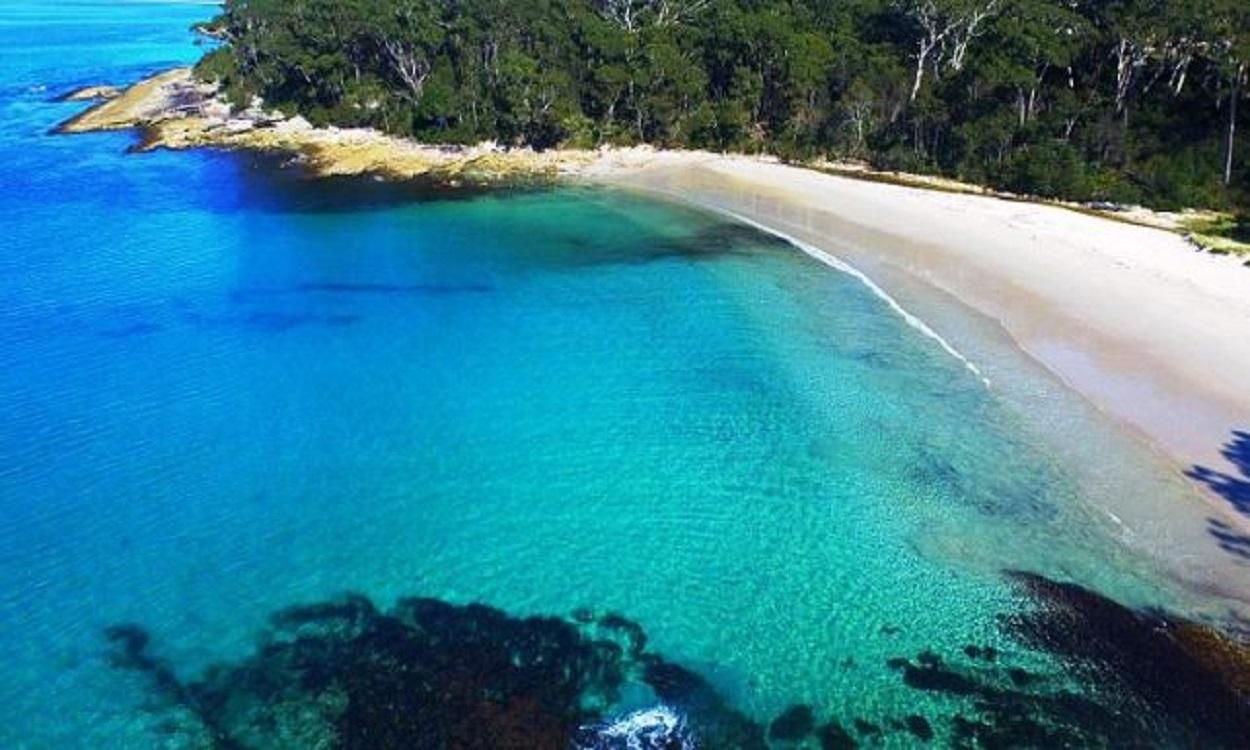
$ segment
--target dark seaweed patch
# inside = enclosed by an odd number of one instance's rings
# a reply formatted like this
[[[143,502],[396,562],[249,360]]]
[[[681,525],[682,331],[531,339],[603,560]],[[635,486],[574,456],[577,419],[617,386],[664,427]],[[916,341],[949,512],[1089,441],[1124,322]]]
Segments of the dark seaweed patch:
[[[704,678],[645,650],[646,638],[640,626],[617,613],[600,617],[584,610],[572,621],[549,617],[518,618],[484,605],[459,606],[428,598],[403,599],[385,613],[363,596],[356,596],[285,609],[275,614],[255,653],[241,661],[214,665],[195,681],[181,682],[170,665],[150,654],[147,632],[131,624],[106,630],[114,666],[146,673],[167,707],[195,717],[197,736],[210,738],[210,746],[227,749],[290,746],[337,748],[567,748],[615,706],[627,681],[640,682],[681,715],[701,747],[765,748],[763,728],[730,706]],[[609,737],[600,742],[592,737],[582,747],[615,747]],[[664,742],[681,740],[670,732]]]
[[[906,471],[910,480],[923,487],[929,488],[987,515],[1017,519],[1050,520],[1055,516],[1056,509],[1049,499],[1054,496],[1054,490],[1046,478],[1018,475],[992,476],[971,468],[952,462],[946,451],[918,442],[914,446],[906,464]],[[975,472],[975,481],[969,481]]]
[[[890,725],[926,741],[949,729],[949,744],[962,748],[1063,747],[1244,747],[1250,731],[1250,648],[1215,629],[1158,612],[1133,610],[1084,588],[1023,572],[1010,575],[1037,604],[1036,608],[1002,618],[1006,632],[1027,647],[1059,656],[1068,667],[1067,680],[1038,674],[1004,662],[996,649],[969,644],[961,650],[970,661],[956,664],[929,650],[912,659],[892,658],[887,663],[913,689],[945,695],[964,708],[948,717],[912,715]]]
[[[811,706],[792,705],[765,728],[731,706],[704,676],[649,651],[642,626],[619,614],[580,610],[570,619],[513,616],[483,605],[460,606],[433,599],[404,599],[385,612],[360,595],[278,611],[254,654],[242,660],[214,665],[193,681],[183,682],[171,665],[151,653],[148,635],[136,625],[119,625],[106,630],[113,666],[149,674],[154,692],[178,720],[165,722],[175,731],[193,734],[203,745],[231,750],[295,745],[331,748],[572,748],[592,749],[697,747],[762,750],[770,739],[783,744],[817,741],[822,748],[855,748],[860,740],[834,719],[818,727]],[[1250,656],[1245,646],[1214,629],[1159,613],[1132,610],[1080,587],[1018,572],[1012,575],[1038,606],[1003,618],[1005,631],[1026,646],[1057,655],[1070,667],[1066,676],[1029,672],[992,647],[968,644],[951,655],[929,650],[887,661],[906,687],[949,699],[950,709],[936,715],[912,714],[883,723],[910,743],[935,741],[966,748],[1118,746],[1241,747],[1250,732]],[[620,734],[619,708],[623,694],[652,696],[676,713],[642,717],[629,736]],[[869,744],[884,737],[879,724],[856,718],[853,732]]]
[[[858,742],[839,724],[835,721],[830,721],[819,729],[817,733],[822,750],[853,750],[858,747]]]
[[[931,652],[927,651],[918,656],[915,664],[905,658],[895,658],[888,660],[887,665],[892,669],[903,672],[903,682],[913,689],[964,696],[977,694],[984,687],[973,679],[958,672],[945,668],[941,658]]]
[[[951,665],[931,652],[925,652],[915,660],[891,659],[888,666],[902,673],[904,682],[911,688],[970,702],[975,719],[956,714],[950,720],[952,744],[957,747],[1034,747],[1106,745],[1112,737],[1123,737],[1133,730],[1132,725],[1090,700],[1065,693],[1027,692],[1011,677],[1011,673],[1029,674],[1020,668],[1000,669]],[[894,727],[926,741],[935,737],[937,732],[930,720],[917,714],[892,723]],[[1021,681],[1031,685],[1041,682],[1030,675],[1030,679]]]
[[[904,720],[904,725],[911,734],[923,741],[927,742],[933,739],[935,735],[931,725],[925,718],[919,715],[914,714],[907,716]]]
[[[853,720],[853,725],[857,733],[866,737],[878,737],[882,735],[882,728],[877,724],[862,718],[857,718]]]
[[[1210,627],[1159,612],[1134,610],[1076,584],[1057,582],[1032,573],[1015,572],[1010,575],[1040,604],[1036,610],[1008,618],[1008,629],[1026,644],[1064,658],[1077,675],[1092,683],[1105,685],[1139,704],[1141,713],[1176,731],[1181,737],[1209,746],[1243,747],[1250,734],[1250,647]]]
[[[625,242],[606,240],[589,247],[581,237],[571,237],[561,244],[560,262],[572,266],[635,265],[677,261],[690,263],[709,262],[731,258],[750,258],[764,251],[789,247],[786,241],[748,226],[736,223],[718,222],[681,237],[648,237],[646,242],[633,241]]]
[[[795,741],[802,739],[812,733],[815,726],[815,719],[812,707],[804,704],[797,704],[787,709],[775,718],[769,728],[769,738],[774,740]]]
[[[989,646],[981,647],[974,644],[969,644],[964,647],[963,651],[969,658],[983,660],[990,662],[996,661],[998,656],[998,652],[996,648]]]
[[[643,252],[635,255],[629,260],[642,263],[676,259],[691,261],[713,260],[734,257],[749,257],[763,250],[789,249],[788,241],[749,226],[734,222],[724,222],[711,225],[678,239],[661,239],[648,244]]]
[[[643,679],[663,702],[680,708],[690,721],[701,746],[717,748],[740,748],[747,750],[767,748],[763,727],[728,705],[706,679],[690,670],[652,655],[643,655],[644,668]]]

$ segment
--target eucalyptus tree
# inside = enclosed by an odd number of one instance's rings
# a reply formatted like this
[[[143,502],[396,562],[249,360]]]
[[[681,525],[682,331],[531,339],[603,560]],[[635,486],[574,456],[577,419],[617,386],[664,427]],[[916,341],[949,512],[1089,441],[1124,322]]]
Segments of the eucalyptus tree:
[[[466,142],[481,139],[536,146],[634,143],[773,152],[790,159],[821,155],[864,159],[880,167],[950,174],[1026,191],[1084,199],[1144,201],[1165,205],[1247,205],[1245,129],[1240,127],[1250,68],[1250,4],[1244,0],[227,0],[210,28],[224,43],[198,64],[199,75],[219,82],[232,102],[244,108],[255,99],[322,124],[369,126],[431,142]]]

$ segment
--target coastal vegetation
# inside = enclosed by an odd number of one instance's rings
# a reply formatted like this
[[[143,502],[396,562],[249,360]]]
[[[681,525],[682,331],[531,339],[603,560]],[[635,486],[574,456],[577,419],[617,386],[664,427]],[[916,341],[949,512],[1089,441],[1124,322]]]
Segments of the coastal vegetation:
[[[369,127],[430,143],[472,143],[484,140],[541,148],[636,144],[774,154],[792,160],[827,158],[860,160],[875,167],[949,176],[1017,192],[1068,199],[1244,210],[1250,205],[1250,146],[1237,120],[1245,108],[1250,47],[1250,6],[1239,0],[674,0],[227,0],[221,15],[201,28],[224,41],[196,67],[199,77],[219,83],[239,105],[261,96],[268,105],[320,124]]]

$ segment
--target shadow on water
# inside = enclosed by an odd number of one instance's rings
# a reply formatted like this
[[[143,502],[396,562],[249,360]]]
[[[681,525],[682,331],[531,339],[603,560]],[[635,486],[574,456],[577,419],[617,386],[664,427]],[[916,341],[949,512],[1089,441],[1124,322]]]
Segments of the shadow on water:
[[[1236,430],[1220,452],[1231,466],[1231,471],[1223,471],[1197,464],[1185,472],[1186,476],[1200,483],[1227,502],[1232,509],[1243,516],[1250,517],[1250,431]],[[1250,561],[1250,535],[1241,532],[1225,521],[1214,518],[1208,518],[1208,531],[1222,549],[1228,553],[1244,560]]]
[[[788,248],[782,241],[746,226],[719,219],[710,223],[699,221],[690,231],[673,236],[647,230],[588,233],[584,226],[571,229],[554,225],[546,227],[541,241],[528,246],[521,261],[527,266],[549,271],[592,272],[605,268],[625,268],[674,263],[689,265],[718,262],[733,259],[744,261],[760,258],[762,254]]]
[[[350,295],[410,296],[445,296],[467,294],[483,294],[495,291],[494,286],[487,284],[427,284],[356,283],[336,282],[305,282],[286,288],[253,288],[236,290],[230,294],[231,301],[244,302],[271,297],[316,293]]]
[[[315,177],[289,155],[202,149],[195,152],[203,158],[224,161],[226,168],[210,170],[211,178],[201,184],[196,199],[197,206],[216,213],[255,212],[286,214],[320,214],[337,215],[365,213],[420,203],[473,201],[485,198],[520,197],[551,191],[556,185],[540,182],[531,185],[487,186],[468,184],[453,186],[425,179],[385,180],[370,175]],[[633,234],[599,235],[591,246],[582,230],[563,236],[556,225],[548,226],[543,247],[531,248],[536,258],[548,253],[560,266],[638,264],[677,259],[693,261],[752,256],[763,250],[790,249],[787,241],[737,222],[721,219],[680,237],[648,236],[644,238]],[[567,188],[562,188],[594,192],[596,188]]]
[[[1239,430],[1232,432],[1232,437],[1220,451],[1232,466],[1234,472],[1225,472],[1198,464],[1185,473],[1190,478],[1200,482],[1227,501],[1235,510],[1244,515],[1250,516],[1250,432]]]
[[[751,228],[732,223],[718,222],[681,237],[671,238],[658,237],[646,242],[639,242],[637,238],[627,237],[616,243],[602,242],[588,251],[584,239],[579,237],[568,242],[572,251],[563,258],[564,264],[574,267],[592,267],[618,265],[642,265],[674,261],[691,263],[736,258],[740,259],[753,257],[761,250],[779,247],[784,244],[772,237]]]
[[[235,164],[228,177],[232,184],[226,189],[208,191],[204,207],[211,211],[229,213],[241,210],[272,213],[315,214],[341,215],[376,211],[416,203],[472,200],[490,195],[519,195],[538,192],[548,187],[543,185],[498,187],[467,184],[453,186],[429,180],[383,180],[371,175],[321,177],[312,175],[296,160],[285,154],[228,151],[208,149],[200,151]]]
[[[406,298],[439,298],[461,295],[484,295],[495,291],[494,285],[478,283],[456,284],[407,284],[331,282],[300,282],[288,287],[245,288],[233,291],[228,295],[229,308],[222,309],[185,302],[138,307],[131,305],[95,317],[104,323],[95,329],[99,336],[110,339],[132,339],[179,328],[252,330],[262,332],[281,333],[300,328],[344,328],[361,322],[365,318],[357,313],[321,312],[304,297],[319,295],[350,299],[359,296],[372,296]],[[282,309],[281,305],[298,305],[297,309]]]

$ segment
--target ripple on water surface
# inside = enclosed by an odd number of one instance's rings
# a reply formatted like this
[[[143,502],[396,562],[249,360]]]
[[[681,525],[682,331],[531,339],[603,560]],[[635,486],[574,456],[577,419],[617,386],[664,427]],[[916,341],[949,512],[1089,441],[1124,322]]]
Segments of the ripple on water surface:
[[[1075,580],[1126,601],[1210,616],[1224,606],[1169,587],[1166,570],[1098,517],[1117,496],[1181,494],[1161,468],[1103,429],[1078,405],[1051,404],[1064,433],[984,384],[853,277],[834,272],[774,238],[721,218],[609,191],[565,190],[439,199],[359,184],[308,185],[253,159],[212,153],[124,155],[128,134],[72,139],[44,135],[71,108],[48,100],[92,71],[109,82],[196,55],[183,32],[201,10],[166,4],[75,4],[94,31],[85,37],[44,2],[5,5],[0,41],[31,53],[1,75],[0,155],[22,168],[6,173],[5,253],[0,255],[0,404],[0,640],[9,659],[0,692],[0,744],[9,747],[155,747],[199,737],[226,747],[277,747],[377,731],[408,739],[410,715],[381,710],[401,698],[445,733],[491,725],[490,740],[547,737],[610,748],[702,741],[701,747],[940,743],[1069,734],[1084,741],[1154,731],[1185,741],[1199,732],[1133,663],[1163,624],[1184,631],[1167,662],[1220,706],[1240,693],[1220,681],[1237,650],[1203,630],[1060,587],[1003,576],[1004,567]],[[1097,616],[1105,649],[1080,651],[1059,635]],[[1098,462],[1053,448],[1073,433],[1097,445]],[[1127,479],[1095,481],[1107,456]],[[408,690],[416,675],[451,692]],[[1212,722],[1212,743],[1233,726]]]

